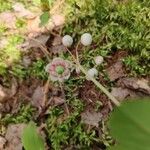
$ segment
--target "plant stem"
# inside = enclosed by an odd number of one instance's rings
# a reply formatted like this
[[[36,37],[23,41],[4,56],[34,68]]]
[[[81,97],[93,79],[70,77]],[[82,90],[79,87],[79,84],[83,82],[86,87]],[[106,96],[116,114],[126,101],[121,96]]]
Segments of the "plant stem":
[[[120,103],[108,90],[95,79],[93,77],[89,76],[88,77],[99,89],[105,93],[108,97],[116,106],[120,106]],[[73,60],[82,72],[83,73],[87,76],[89,74],[87,72],[80,63],[79,60],[77,60],[69,50],[67,47],[66,49],[72,57],[73,59]],[[77,48],[76,50],[76,54],[78,57]]]
[[[116,106],[120,106],[120,102],[111,94],[110,93],[104,86],[100,84],[97,80],[90,76],[87,77],[100,89],[105,93],[108,97]],[[87,71],[78,63],[79,64],[77,64],[81,71],[86,75],[88,75]]]

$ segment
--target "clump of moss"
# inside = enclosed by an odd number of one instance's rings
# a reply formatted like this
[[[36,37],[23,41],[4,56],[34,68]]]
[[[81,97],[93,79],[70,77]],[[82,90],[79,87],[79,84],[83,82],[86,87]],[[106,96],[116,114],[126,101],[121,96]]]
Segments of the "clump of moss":
[[[68,0],[67,5],[65,10],[67,19],[66,25],[64,29],[64,33],[70,34],[70,33],[77,37],[85,32],[91,32],[93,37],[94,42],[97,43],[97,47],[98,47],[97,51],[101,51],[102,50],[111,53],[115,50],[125,50],[129,52],[133,57],[139,57],[135,61],[138,66],[134,68],[127,66],[127,68],[133,68],[130,71],[140,75],[148,74],[148,70],[144,68],[148,68],[150,45],[150,34],[149,30],[150,26],[150,18],[149,14],[150,10],[150,2],[148,1],[133,0],[124,2],[120,2],[113,0],[95,0],[92,4],[90,0],[83,0],[82,2],[79,0],[70,1]],[[138,71],[140,70],[136,68],[140,68],[144,71]]]

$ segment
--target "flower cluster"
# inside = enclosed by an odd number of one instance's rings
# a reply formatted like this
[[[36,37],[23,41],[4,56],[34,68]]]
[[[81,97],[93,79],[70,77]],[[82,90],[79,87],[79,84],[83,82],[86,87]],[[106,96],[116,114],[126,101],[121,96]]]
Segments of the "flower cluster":
[[[46,66],[46,70],[49,74],[50,77],[52,81],[58,81],[63,82],[63,81],[68,79],[70,77],[71,67],[72,66],[70,62],[61,58],[54,58],[51,63],[50,63]],[[80,41],[82,45],[87,46],[91,45],[92,41],[92,37],[90,33],[85,33],[81,36],[81,40]],[[73,39],[70,35],[66,35],[62,38],[62,42],[65,47],[71,47],[71,46],[73,43]],[[87,75],[87,80],[89,76],[92,77],[96,77],[98,74],[98,70],[96,68],[92,68],[88,70]],[[94,59],[94,61],[96,65],[97,67],[97,65],[101,65],[103,62],[104,61],[102,56],[96,56]],[[80,71],[79,69],[75,69],[77,70],[77,75]]]

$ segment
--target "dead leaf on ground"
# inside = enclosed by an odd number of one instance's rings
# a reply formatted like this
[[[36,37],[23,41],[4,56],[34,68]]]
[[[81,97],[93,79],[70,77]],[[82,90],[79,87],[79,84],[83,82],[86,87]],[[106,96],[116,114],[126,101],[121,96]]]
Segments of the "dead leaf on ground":
[[[53,46],[61,45],[62,43],[62,37],[56,36],[53,41],[52,43],[52,47]]]
[[[22,62],[22,63],[27,69],[29,67],[32,62],[31,61],[30,57],[28,56],[24,56]]]
[[[42,109],[41,108],[45,106],[43,106],[44,94],[44,87],[38,86],[35,90],[32,96],[32,105],[38,108],[38,109]]]
[[[35,17],[35,15],[30,11],[26,9],[22,3],[15,3],[12,7],[14,10],[15,14],[17,17],[18,18],[25,17],[23,18],[31,19]]]
[[[6,143],[6,139],[4,137],[0,136],[0,150],[3,150]]]
[[[40,22],[40,16],[36,16],[36,17],[32,19],[28,19],[27,22],[27,31],[28,37],[35,37],[47,31],[45,27],[43,26],[41,27],[39,26]]]
[[[110,80],[111,81],[115,81],[115,80],[125,76],[125,73],[123,67],[123,63],[120,61],[118,61],[115,63],[106,70],[106,74],[107,73]]]
[[[52,15],[52,22],[53,22],[55,26],[62,26],[65,22],[65,17],[63,15],[59,14],[54,14],[56,15]]]
[[[98,127],[99,125],[99,123],[102,119],[102,114],[98,112],[90,112],[88,111],[81,114],[82,121],[86,124]]]
[[[22,147],[21,138],[23,130],[26,126],[25,124],[11,124],[13,125],[9,125],[7,130],[6,133],[5,137],[7,141],[6,148],[5,150],[22,150]]]
[[[26,42],[18,46],[24,51],[26,51],[32,48],[40,48],[41,46],[45,46],[46,43],[49,37],[50,36],[46,34],[42,34],[34,38],[29,38],[25,41]]]
[[[58,106],[59,106],[65,103],[65,100],[64,99],[60,97],[55,96],[52,98],[52,102],[53,104],[51,105]]]
[[[15,78],[14,77],[11,81],[11,87],[10,88],[6,88],[1,85],[0,86],[0,103],[3,103],[4,102],[8,99],[13,97],[16,93],[17,92],[18,84]]]
[[[16,29],[16,16],[14,15],[15,14],[9,11],[5,11],[7,12],[2,12],[0,15],[0,20],[1,24],[3,24],[9,29]]]
[[[56,36],[50,35],[49,39],[47,40],[46,45],[48,47],[49,51],[55,54],[60,54],[58,53],[66,52],[67,51],[65,47],[62,43],[62,38],[60,36]]]
[[[149,81],[143,78],[141,79],[135,78],[131,77],[133,78],[125,78],[121,79],[118,81],[118,85],[128,88],[132,90],[134,90],[144,93],[148,95],[150,95],[150,88]]]
[[[1,40],[0,38],[0,49],[4,49],[7,45],[8,44],[8,40],[6,38],[2,38]]]
[[[53,46],[49,49],[53,52],[51,53],[58,54],[64,52],[66,52],[66,50],[65,46],[61,45],[56,45],[58,46]]]
[[[117,87],[113,87],[115,88],[112,88],[111,94],[115,97],[116,97],[117,100],[121,101],[129,97],[134,97],[136,94],[132,91],[126,88]]]

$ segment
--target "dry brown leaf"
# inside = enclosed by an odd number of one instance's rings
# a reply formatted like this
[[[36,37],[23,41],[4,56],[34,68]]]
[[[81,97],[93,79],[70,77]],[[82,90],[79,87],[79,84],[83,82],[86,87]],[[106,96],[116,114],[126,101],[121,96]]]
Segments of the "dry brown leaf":
[[[16,3],[12,6],[13,10],[14,8],[15,14],[17,17],[18,18],[23,17],[29,19],[31,19],[35,17],[35,15],[30,11],[26,9],[25,8],[23,4],[21,3]]]
[[[11,98],[15,95],[17,91],[18,84],[16,80],[16,79],[13,78],[11,81],[11,88],[6,88],[1,85],[0,86],[0,103],[2,103],[6,101],[7,99]]]
[[[6,149],[4,150],[22,150],[22,147],[21,138],[23,130],[26,126],[25,124],[11,124],[13,125],[9,125],[7,130],[6,133],[5,137],[7,141]]]
[[[0,150],[3,150],[6,143],[6,139],[4,137],[0,136]]]
[[[43,34],[41,35],[40,35],[34,38],[29,38],[22,44],[18,46],[24,51],[26,51],[32,48],[40,48],[41,46],[45,46],[46,43],[49,37],[49,35]]]
[[[112,89],[111,93],[114,97],[118,98],[116,99],[121,101],[128,97],[131,93],[131,91],[130,91],[127,89],[126,89],[119,87],[120,88],[115,87],[113,88]]]
[[[32,96],[32,105],[40,109],[41,108],[43,107],[44,93],[44,88],[40,86],[38,86],[35,90]]]
[[[113,81],[120,78],[125,76],[124,70],[123,67],[123,63],[120,61],[117,62],[108,68],[106,71],[111,82],[112,81]]]
[[[41,34],[46,31],[45,27],[41,27],[39,26],[40,22],[40,18],[41,17],[37,16],[36,17],[32,19],[28,19],[27,22],[27,32],[29,37],[35,37]]]
[[[53,41],[52,43],[52,47],[53,46],[61,45],[62,43],[62,37],[56,36]]]
[[[64,104],[65,102],[65,100],[64,99],[60,97],[54,96],[52,100],[54,104],[54,106],[58,106]]]
[[[146,93],[144,94],[150,95],[150,90],[149,81],[145,79],[141,78],[143,79],[133,78],[124,78],[120,80],[119,83],[121,85],[127,88],[141,92]]]
[[[54,14],[56,15],[52,15],[52,22],[53,22],[55,26],[62,26],[65,22],[65,17],[64,16],[59,14]]]
[[[0,85],[0,103],[4,102],[5,98],[6,100],[7,94],[4,88]]]
[[[30,57],[28,56],[24,56],[22,62],[22,63],[27,69],[29,67],[32,62],[31,61]]]
[[[102,119],[102,114],[98,112],[90,112],[88,111],[81,114],[82,121],[86,124],[98,127],[99,123]]]
[[[16,29],[16,18],[14,14],[15,13],[9,12],[11,11],[7,11],[0,14],[0,20],[1,24],[3,24],[9,29]]]
[[[55,54],[60,54],[58,53],[66,52],[66,50],[65,46],[61,45],[56,45],[58,46],[52,46],[50,49],[51,52]]]
[[[4,49],[7,45],[8,44],[8,40],[5,38],[1,39],[0,40],[0,49]]]

